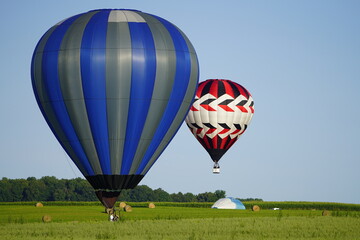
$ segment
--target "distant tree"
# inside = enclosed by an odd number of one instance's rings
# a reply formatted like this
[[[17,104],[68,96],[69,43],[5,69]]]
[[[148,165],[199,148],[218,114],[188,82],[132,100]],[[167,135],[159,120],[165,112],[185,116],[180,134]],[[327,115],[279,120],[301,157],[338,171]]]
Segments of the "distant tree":
[[[71,180],[65,180],[65,186],[67,190],[66,199],[69,201],[78,201],[77,195],[75,191],[76,185],[76,181],[73,179],[69,179]]]
[[[49,199],[53,199],[55,201],[65,201],[69,200],[69,190],[67,187],[67,181],[69,181],[70,180],[62,179],[61,180],[57,180],[57,184],[53,187],[51,193],[51,198]]]
[[[39,181],[41,181],[45,184],[46,188],[44,195],[47,201],[54,201],[55,199],[55,195],[54,197],[55,192],[59,189],[63,189],[64,187],[61,186],[61,180],[58,180],[56,177],[52,176],[44,176],[46,177],[42,177]]]
[[[184,202],[197,202],[197,199],[195,195],[191,193],[187,192],[189,193],[185,193],[183,196]]]
[[[123,190],[122,190],[119,196],[118,200],[121,201],[129,201],[129,194],[130,190],[129,189],[125,189]]]
[[[197,195],[197,198],[198,202],[214,202],[218,200],[217,196],[213,193],[209,192],[204,192],[206,193],[201,193]]]
[[[23,195],[23,200],[26,201],[46,201],[46,188],[45,184],[41,181],[39,181],[34,177],[30,177],[26,179],[28,183],[24,190]]]
[[[154,194],[152,189],[145,185],[139,185],[129,192],[129,195],[130,201],[139,202],[153,201],[154,197]]]
[[[171,197],[173,202],[184,202],[184,197],[183,193],[179,192],[177,193],[170,194]]]
[[[72,182],[73,192],[74,193],[73,196],[75,197],[76,201],[86,201],[86,198],[84,196],[85,191],[83,182],[84,183],[83,179],[79,178],[76,178],[71,181]]]
[[[14,179],[16,180],[12,180],[11,189],[12,200],[15,201],[23,201],[23,198],[24,190],[27,186],[28,184],[26,180],[24,179]]]
[[[79,178],[77,188],[74,190],[76,191],[78,195],[82,202],[83,201],[96,201],[97,199],[96,195],[95,194],[94,190],[90,184],[85,180]]]
[[[226,197],[226,192],[223,190],[216,190],[215,193],[214,193],[217,199],[224,198]]]
[[[0,182],[0,201],[14,201],[14,199],[12,195],[11,189],[11,185],[10,180],[4,177],[3,177],[1,181]]]
[[[168,193],[162,189],[160,188],[153,190],[154,194],[154,198],[153,201],[164,202],[168,202],[172,201],[172,199],[169,193]]]

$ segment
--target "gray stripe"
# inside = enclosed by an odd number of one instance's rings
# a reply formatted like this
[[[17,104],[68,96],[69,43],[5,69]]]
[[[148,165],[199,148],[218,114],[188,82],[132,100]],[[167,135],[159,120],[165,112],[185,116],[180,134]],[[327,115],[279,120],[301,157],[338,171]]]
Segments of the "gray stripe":
[[[52,108],[51,104],[48,97],[47,92],[43,83],[42,74],[42,57],[45,45],[49,37],[57,26],[55,26],[48,31],[44,36],[39,44],[35,54],[34,61],[34,79],[33,77],[34,85],[34,89],[39,99],[39,105],[43,108],[43,112],[45,116],[45,118],[49,120],[47,122],[54,132],[54,134],[62,144],[68,154],[83,175],[86,176],[88,175],[86,171],[82,165],[80,161],[74,152],[63,131]]]
[[[120,174],[125,138],[130,97],[131,77],[131,61],[132,55],[130,34],[128,24],[124,22],[109,22],[108,25],[106,48],[106,87],[107,105],[108,125],[108,129],[110,152],[111,166],[112,174]]]
[[[188,112],[189,108],[192,103],[194,95],[198,82],[199,70],[197,57],[195,53],[190,53],[191,61],[191,70],[190,79],[186,93],[182,103],[178,112],[175,118],[167,132],[164,137],[161,143],[148,163],[140,175],[145,175],[163,151],[170,141],[181,125],[187,112]]]
[[[155,18],[146,14],[139,13],[146,21],[152,33],[155,45],[156,53],[156,77],[148,114],[146,120],[136,153],[133,160],[129,174],[135,174],[150,144],[153,140],[154,135],[166,109],[171,92],[169,90],[173,88],[175,78],[176,64],[176,57],[174,45],[171,37],[167,29]]]
[[[63,39],[60,49],[58,60],[59,77],[62,94],[69,116],[75,131],[87,157],[93,169],[95,174],[102,174],[102,171],[93,139],[87,113],[83,94],[81,74],[80,63],[80,51],[83,32],[88,22],[95,12],[90,12],[80,17],[70,26]]]
[[[34,79],[33,77],[34,84],[36,88],[35,90],[37,94],[41,103],[47,102],[49,101],[45,87],[43,83],[42,74],[42,57],[46,43],[47,43],[48,39],[56,28],[58,26],[54,26],[48,30],[44,35],[40,41],[35,51],[34,64]]]

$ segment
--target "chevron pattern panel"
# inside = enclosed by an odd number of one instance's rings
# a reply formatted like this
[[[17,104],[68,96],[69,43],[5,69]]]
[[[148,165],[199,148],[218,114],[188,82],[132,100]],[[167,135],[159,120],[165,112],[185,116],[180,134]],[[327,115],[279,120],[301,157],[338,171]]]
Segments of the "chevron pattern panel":
[[[230,80],[218,79],[210,79],[203,82],[199,83],[194,101],[186,118],[186,123],[193,134],[202,145],[209,153],[216,163],[221,157],[236,141],[246,130],[254,114],[254,102],[250,93],[242,86]]]

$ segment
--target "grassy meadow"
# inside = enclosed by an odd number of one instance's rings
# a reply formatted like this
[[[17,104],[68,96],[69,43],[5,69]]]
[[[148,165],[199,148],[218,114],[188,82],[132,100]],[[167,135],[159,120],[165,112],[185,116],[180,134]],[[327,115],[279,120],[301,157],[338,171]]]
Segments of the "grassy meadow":
[[[285,202],[275,204],[283,209],[274,211],[263,207],[261,211],[255,212],[248,210],[226,210],[212,209],[205,204],[192,205],[168,203],[155,203],[156,208],[152,209],[147,208],[147,203],[130,203],[134,207],[132,212],[120,212],[120,222],[109,222],[103,207],[96,203],[74,203],[70,205],[63,203],[44,203],[44,207],[36,207],[31,203],[0,204],[0,233],[1,239],[115,239],[360,239],[360,210],[343,210],[349,208],[348,204],[312,203],[319,208],[300,209],[293,206],[300,203],[295,203],[287,209],[280,206],[285,206]],[[45,215],[51,216],[52,221],[44,224],[41,217]],[[321,216],[325,206],[330,210],[331,216]],[[356,209],[359,205],[350,205]],[[287,206],[292,204],[286,201]]]

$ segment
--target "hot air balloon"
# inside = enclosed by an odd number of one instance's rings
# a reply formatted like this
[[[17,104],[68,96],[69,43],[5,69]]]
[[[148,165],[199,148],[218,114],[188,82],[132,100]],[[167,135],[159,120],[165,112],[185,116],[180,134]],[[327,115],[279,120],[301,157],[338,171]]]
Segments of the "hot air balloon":
[[[186,122],[190,130],[196,138],[206,150],[209,154],[214,162],[213,173],[220,173],[220,167],[218,163],[220,159],[246,130],[254,114],[254,102],[250,93],[242,86],[230,80],[218,79],[209,79],[199,83],[194,101],[186,118]]]
[[[94,188],[97,196],[106,208],[112,208],[122,189],[130,189],[135,187],[149,170],[169,143],[185,118],[194,97],[198,81],[198,61],[194,48],[184,33],[171,23],[160,17],[135,10],[115,9],[99,9],[73,16],[62,21],[49,29],[39,41],[33,55],[31,68],[32,84],[37,103],[46,121],[59,142],[81,172]]]

